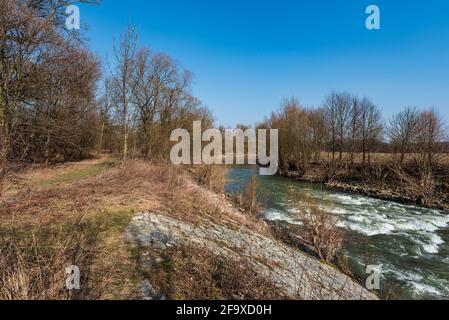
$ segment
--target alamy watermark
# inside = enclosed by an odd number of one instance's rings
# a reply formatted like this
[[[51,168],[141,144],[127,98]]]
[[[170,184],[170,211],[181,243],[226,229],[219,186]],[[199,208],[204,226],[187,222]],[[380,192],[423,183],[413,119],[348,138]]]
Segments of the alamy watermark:
[[[69,290],[80,290],[80,270],[77,266],[73,265],[69,265],[65,270],[67,275],[66,282],[66,288]]]
[[[74,5],[70,5],[66,8],[65,12],[67,15],[65,25],[68,30],[79,30],[80,28],[80,10],[78,6]]]
[[[368,265],[366,268],[366,274],[370,274],[369,275],[366,280],[365,285],[368,290],[380,290],[380,284],[381,266],[372,265]]]
[[[365,13],[369,15],[366,19],[365,24],[366,28],[369,30],[380,30],[381,26],[380,21],[380,8],[376,5],[370,5],[366,8]]]
[[[242,165],[247,164],[251,165],[260,164],[260,175],[275,175],[278,170],[279,155],[278,152],[278,129],[248,129],[244,131],[241,129],[228,129],[224,130],[224,153],[223,150],[223,133],[218,129],[208,129],[202,132],[201,121],[193,121],[193,138],[188,130],[182,129],[177,129],[172,132],[170,138],[170,142],[179,142],[171,148],[170,158],[173,164],[178,165],[198,165],[203,164],[210,165],[214,164],[219,165]],[[267,141],[267,131],[269,131],[269,141]],[[208,143],[203,148],[203,142]],[[245,154],[245,145],[247,145],[247,151]],[[269,156],[267,153],[269,147]]]

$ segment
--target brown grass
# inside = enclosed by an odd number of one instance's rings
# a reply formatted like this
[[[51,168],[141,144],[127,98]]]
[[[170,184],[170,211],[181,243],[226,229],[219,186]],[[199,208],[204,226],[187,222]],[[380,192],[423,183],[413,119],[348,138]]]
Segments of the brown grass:
[[[98,212],[121,211],[131,211],[138,212],[149,211],[164,212],[179,219],[194,223],[199,222],[203,216],[209,216],[213,219],[220,219],[229,214],[235,219],[234,212],[229,213],[223,196],[205,190],[192,182],[188,174],[180,167],[169,165],[154,165],[138,160],[131,160],[111,167],[97,175],[69,183],[50,184],[44,187],[40,186],[30,186],[12,194],[3,196],[0,200],[0,224],[18,220],[32,222],[38,224],[45,223],[52,220],[80,216],[95,216]],[[254,223],[249,219],[244,218],[240,222],[251,227]],[[219,176],[224,176],[222,171]]]
[[[50,224],[37,226],[23,225],[15,225],[11,228],[4,227],[0,229],[0,300],[60,300],[73,299],[77,300],[104,299],[134,295],[133,290],[133,285],[124,281],[123,276],[131,277],[129,272],[124,270],[127,254],[125,249],[118,243],[113,240],[117,233],[112,234],[111,229],[103,219],[89,220],[81,218],[58,224]],[[76,265],[80,270],[81,277],[79,290],[67,290],[66,285],[66,267]]]
[[[150,271],[144,272],[145,277],[168,299],[181,300],[241,300],[245,299],[254,300],[261,300],[286,299],[287,297],[269,280],[255,272],[251,266],[243,260],[238,261],[214,255],[206,248],[181,247],[168,249],[160,255],[153,250],[146,257],[153,262]]]
[[[226,176],[228,171],[228,167],[223,165],[201,165],[197,166],[192,166],[189,170],[197,180],[199,184],[207,188],[212,191],[219,193],[223,193],[226,183]]]
[[[232,199],[238,206],[244,210],[244,212],[251,216],[255,217],[263,210],[263,206],[261,200],[261,196],[258,191],[259,185],[259,180],[254,174],[245,186],[243,191],[239,193],[232,195]]]
[[[395,162],[398,162],[400,155],[396,155],[393,153],[388,153],[376,152],[371,154],[371,164],[383,164]],[[441,165],[445,165],[449,164],[449,154],[441,154],[437,156],[438,162]],[[361,153],[354,153],[354,164],[362,164],[363,154]],[[332,152],[321,152],[321,159],[327,161],[332,160]],[[409,163],[413,162],[416,156],[415,154],[409,153],[405,155],[404,162]],[[342,161],[346,162],[350,161],[351,157],[350,153],[344,152]],[[339,161],[339,154],[338,151],[335,155],[337,161]],[[366,155],[366,161],[368,161],[368,155]]]
[[[122,162],[105,158],[73,164],[66,164],[50,168],[37,168],[20,173],[18,177],[23,183],[14,185],[14,189],[0,197],[0,223],[2,255],[0,276],[1,280],[0,299],[87,299],[132,298],[137,296],[135,290],[143,277],[137,271],[136,262],[123,238],[123,232],[134,213],[148,211],[161,212],[182,221],[199,225],[205,218],[232,228],[245,227],[268,235],[268,228],[251,217],[242,214],[235,208],[230,207],[225,196],[205,189],[192,182],[191,175],[182,168],[169,165],[156,165],[137,160]],[[86,278],[82,279],[85,292],[69,293],[64,289],[65,279],[65,266],[78,263]],[[224,185],[224,178],[217,178],[216,185],[209,184],[214,191]],[[212,182],[215,176],[226,177],[223,170],[208,173]],[[211,271],[212,265],[217,266],[218,262],[211,263],[204,271]]]

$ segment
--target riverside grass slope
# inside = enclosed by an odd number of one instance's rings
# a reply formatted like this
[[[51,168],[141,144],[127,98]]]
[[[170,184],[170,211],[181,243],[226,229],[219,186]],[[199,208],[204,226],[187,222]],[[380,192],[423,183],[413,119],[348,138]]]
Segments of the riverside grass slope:
[[[223,196],[206,189],[195,182],[192,175],[178,167],[149,164],[139,160],[123,162],[106,156],[98,159],[60,165],[49,168],[34,168],[25,171],[8,184],[1,200],[0,230],[4,259],[0,260],[1,299],[270,299],[377,299],[376,295],[369,292],[338,270],[274,239],[268,226],[263,222],[244,214]],[[75,294],[65,291],[65,265],[80,265],[83,289]]]

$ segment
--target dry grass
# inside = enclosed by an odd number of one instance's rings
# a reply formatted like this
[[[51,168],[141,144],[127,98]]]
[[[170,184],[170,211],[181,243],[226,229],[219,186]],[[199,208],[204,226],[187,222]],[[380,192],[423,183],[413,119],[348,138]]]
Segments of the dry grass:
[[[206,218],[233,228],[245,227],[268,235],[268,227],[229,205],[225,196],[205,189],[192,182],[190,174],[181,168],[168,165],[155,165],[139,160],[122,162],[105,158],[49,168],[37,168],[20,173],[18,177],[23,183],[14,185],[16,189],[0,196],[0,222],[2,255],[0,276],[2,284],[0,299],[89,299],[132,298],[136,296],[137,283],[143,279],[137,272],[136,263],[121,235],[134,213],[146,211],[162,212],[186,223],[199,224]],[[82,280],[85,291],[70,294],[64,289],[65,279],[65,266],[79,263],[82,273],[87,276]],[[219,170],[208,172],[209,186],[214,190],[220,189],[224,184],[225,171]],[[212,260],[210,267],[217,266],[218,261]]]
[[[188,172],[191,172],[198,182],[201,185],[207,188],[212,191],[219,193],[223,193],[226,183],[226,176],[228,171],[228,167],[223,165],[200,165],[198,166],[192,166]]]
[[[114,166],[119,162],[115,159],[109,158],[105,156],[102,156],[96,159],[92,159],[78,162],[72,162],[57,164],[51,166],[35,165],[26,167],[20,171],[10,175],[6,181],[5,181],[5,190],[6,196],[25,188],[39,188],[70,183],[78,181],[98,175]]]
[[[384,164],[389,163],[398,162],[400,155],[396,155],[393,153],[388,153],[376,152],[371,154],[371,164]],[[449,165],[449,154],[441,154],[437,156],[438,162],[441,165]],[[362,164],[363,157],[363,153],[354,153],[354,164]],[[332,153],[328,152],[321,152],[321,159],[327,161],[332,161]],[[416,156],[415,154],[409,153],[405,155],[404,162],[409,163],[413,162]],[[345,162],[349,162],[351,158],[350,153],[344,151],[342,159]],[[335,158],[338,162],[339,158],[339,154],[338,151],[335,155]],[[366,155],[366,161],[368,161],[368,155]]]
[[[206,248],[181,247],[168,249],[160,255],[153,250],[146,257],[152,261],[151,269],[143,274],[168,299],[181,300],[241,300],[245,299],[254,300],[262,300],[284,299],[288,298],[273,283],[253,270],[251,266],[243,260],[238,261],[214,255]]]
[[[170,175],[161,175],[156,168],[149,170],[147,166],[137,163],[128,163],[118,165],[98,175],[69,183],[52,184],[45,187],[32,187],[23,189],[13,195],[2,197],[0,220],[26,220],[30,222],[43,223],[54,219],[81,216],[93,216],[100,212],[115,211],[146,210],[156,205],[157,198],[153,191],[154,186],[151,182],[160,179],[169,179]],[[168,189],[169,185],[164,183],[164,187]],[[158,190],[159,194],[167,190]]]
[[[12,227],[1,227],[0,234],[0,300],[58,300],[73,299],[77,300],[104,299],[135,295],[133,291],[134,284],[123,281],[125,276],[130,279],[131,269],[126,265],[128,254],[118,241],[114,240],[121,231],[120,223],[116,220],[113,221],[114,226],[109,225],[111,221],[101,216],[96,219],[89,219],[79,218],[58,223],[37,226],[16,224]],[[66,268],[72,264],[80,268],[80,290],[66,290]],[[125,215],[120,213],[119,219],[124,219]]]
[[[259,186],[259,181],[257,176],[253,175],[247,183],[244,188],[243,192],[232,195],[232,199],[238,206],[244,210],[244,212],[251,216],[255,217],[263,210],[263,206],[261,200],[261,196],[258,190]]]
[[[59,166],[53,174],[46,169],[23,173],[22,179],[27,183],[21,189],[3,196],[0,205],[0,222],[2,257],[1,276],[3,284],[0,295],[0,299],[88,299],[99,298],[104,299],[133,297],[136,281],[134,273],[135,267],[122,236],[124,230],[136,210],[157,206],[156,197],[152,191],[162,194],[169,191],[172,185],[177,184],[175,173],[169,174],[160,172],[160,168],[135,165],[125,164],[104,166],[104,160],[84,162],[79,164]],[[84,279],[82,286],[85,290],[70,295],[63,289],[66,266],[71,264],[80,265],[81,273],[90,276]],[[151,182],[156,180],[161,181],[156,188]],[[99,166],[106,169],[98,170]]]
[[[39,224],[59,218],[82,216],[95,216],[98,212],[119,211],[132,211],[136,212],[149,211],[164,212],[177,218],[194,223],[200,221],[203,215],[219,218],[228,211],[219,195],[209,192],[205,195],[205,190],[192,182],[188,174],[182,168],[170,165],[153,165],[143,161],[135,160],[115,165],[97,175],[69,183],[49,184],[45,187],[39,186],[30,186],[12,194],[3,196],[0,200],[0,224],[16,220],[34,222]]]

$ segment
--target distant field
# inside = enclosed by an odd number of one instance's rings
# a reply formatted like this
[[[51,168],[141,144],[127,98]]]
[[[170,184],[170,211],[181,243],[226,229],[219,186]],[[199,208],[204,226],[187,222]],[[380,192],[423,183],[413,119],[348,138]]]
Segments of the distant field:
[[[382,163],[394,161],[399,159],[400,155],[396,155],[391,153],[371,153],[371,163]],[[449,154],[441,154],[436,157],[437,161],[441,164],[449,164]],[[363,153],[354,153],[354,163],[362,163],[363,157]],[[328,152],[322,152],[321,157],[322,160],[332,160],[332,153]],[[415,154],[410,153],[405,155],[405,162],[409,162],[414,160]],[[343,160],[350,161],[351,157],[350,153],[344,151],[343,156]],[[339,159],[339,153],[335,153],[335,159]],[[366,161],[368,161],[368,155],[366,155]]]

